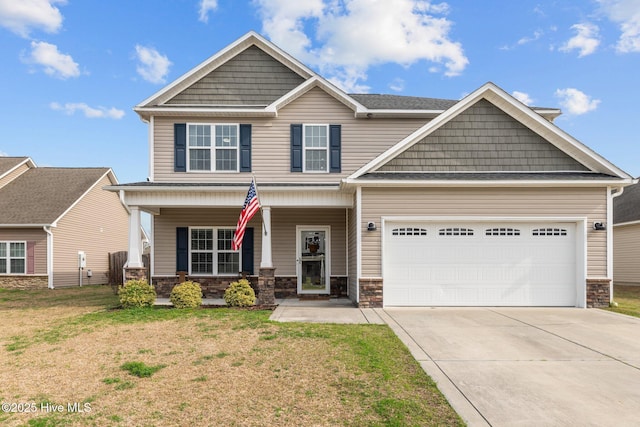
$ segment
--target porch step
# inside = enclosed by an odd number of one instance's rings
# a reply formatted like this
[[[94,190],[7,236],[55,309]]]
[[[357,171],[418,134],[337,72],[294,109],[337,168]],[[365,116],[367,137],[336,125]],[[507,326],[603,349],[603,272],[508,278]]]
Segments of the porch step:
[[[304,295],[298,295],[298,299],[301,301],[307,301],[312,300],[317,301],[315,300],[322,301],[329,300],[331,296],[327,295],[320,295],[306,294]]]

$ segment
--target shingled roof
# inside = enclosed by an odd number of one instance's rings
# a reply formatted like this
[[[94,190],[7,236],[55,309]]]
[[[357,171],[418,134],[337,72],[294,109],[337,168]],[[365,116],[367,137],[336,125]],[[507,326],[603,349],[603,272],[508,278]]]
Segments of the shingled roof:
[[[0,176],[6,173],[21,163],[28,159],[28,157],[0,157]]]
[[[613,220],[614,224],[636,221],[640,221],[640,183],[624,187],[624,192],[619,196],[613,199]]]
[[[108,172],[110,168],[33,168],[16,178],[0,190],[0,224],[7,225],[48,225],[54,222],[103,176]]]
[[[370,109],[395,110],[446,110],[458,102],[455,100],[395,95],[383,94],[350,94],[348,95],[364,106]]]

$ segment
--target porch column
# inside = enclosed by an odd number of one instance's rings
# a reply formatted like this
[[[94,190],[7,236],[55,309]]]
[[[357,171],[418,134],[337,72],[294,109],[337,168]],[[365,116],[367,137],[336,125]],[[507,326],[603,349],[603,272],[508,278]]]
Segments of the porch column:
[[[141,244],[141,217],[139,207],[135,206],[130,208],[129,231],[129,240],[128,257],[127,268],[143,268]]]
[[[272,257],[271,225],[271,207],[262,207],[262,252],[261,259],[260,268],[273,268]]]

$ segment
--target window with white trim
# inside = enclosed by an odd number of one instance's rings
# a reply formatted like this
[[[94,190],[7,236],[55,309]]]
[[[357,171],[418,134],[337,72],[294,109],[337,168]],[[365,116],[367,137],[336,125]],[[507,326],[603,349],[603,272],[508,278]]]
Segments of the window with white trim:
[[[27,253],[26,242],[8,242],[0,242],[0,274],[26,274],[27,261],[26,259]]]
[[[235,228],[222,228],[213,227],[209,228],[190,228],[190,256],[191,274],[210,275],[236,275],[240,271],[241,261],[241,256],[239,251],[235,251],[231,249],[231,244],[233,239]]]
[[[187,157],[188,171],[203,171],[207,172],[214,171],[238,172],[239,160],[239,124],[188,124],[187,129]]]
[[[303,158],[304,172],[328,172],[329,156],[329,125],[304,124],[303,127]]]

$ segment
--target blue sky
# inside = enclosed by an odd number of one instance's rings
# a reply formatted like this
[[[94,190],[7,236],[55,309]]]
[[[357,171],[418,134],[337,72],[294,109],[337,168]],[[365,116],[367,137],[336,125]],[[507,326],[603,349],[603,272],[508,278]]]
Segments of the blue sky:
[[[640,0],[504,1],[500,0],[435,2],[412,0],[134,0],[85,1],[75,0],[0,0],[0,82],[0,155],[30,156],[40,166],[112,166],[120,182],[144,181],[148,174],[147,128],[131,108],[247,32],[253,29],[349,92],[384,93],[458,99],[490,80],[529,105],[561,108],[563,112],[555,124],[633,176],[640,176],[640,140],[636,126],[640,121]]]

